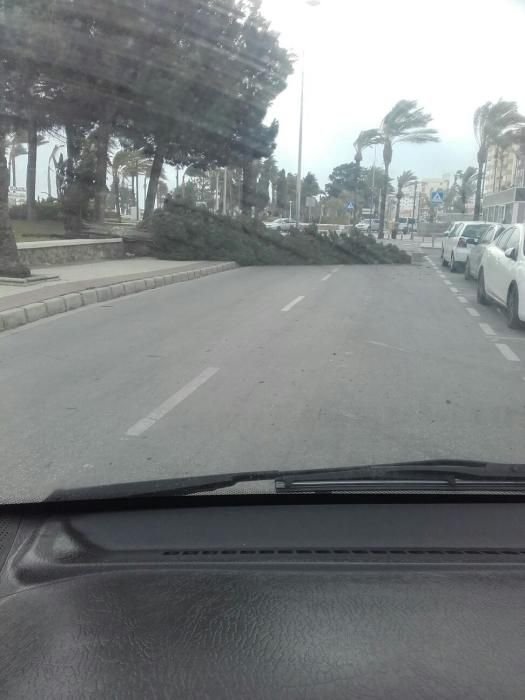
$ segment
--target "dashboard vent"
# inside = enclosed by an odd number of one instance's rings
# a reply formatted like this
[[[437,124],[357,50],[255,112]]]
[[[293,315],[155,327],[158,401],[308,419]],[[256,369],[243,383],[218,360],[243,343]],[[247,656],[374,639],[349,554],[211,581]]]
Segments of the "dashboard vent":
[[[252,558],[260,560],[279,559],[297,560],[328,559],[339,561],[386,561],[397,562],[410,560],[425,561],[460,561],[465,562],[474,560],[487,562],[508,560],[515,561],[521,559],[525,562],[525,549],[501,548],[344,548],[241,548],[233,549],[225,548],[223,549],[180,549],[164,551],[164,556],[176,558],[180,560],[207,560],[227,561]]]

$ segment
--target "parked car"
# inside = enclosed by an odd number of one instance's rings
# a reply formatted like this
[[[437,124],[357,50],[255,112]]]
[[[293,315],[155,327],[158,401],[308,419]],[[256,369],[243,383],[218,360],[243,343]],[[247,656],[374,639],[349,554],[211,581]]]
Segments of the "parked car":
[[[487,246],[494,242],[500,234],[505,228],[505,226],[501,224],[495,224],[490,226],[480,238],[477,244],[470,249],[465,266],[465,278],[470,279],[472,278],[477,280],[482,259]]]
[[[356,225],[356,229],[361,232],[379,232],[379,219],[363,219]]]
[[[288,218],[278,218],[268,222],[264,222],[265,227],[272,230],[283,231],[289,231],[291,227],[295,225],[295,220]]]
[[[520,328],[525,320],[525,255],[524,251],[525,237],[525,224],[517,224],[506,227],[496,240],[486,248],[479,271],[477,295],[479,303],[486,304],[494,301],[502,306],[506,311],[507,323],[510,328]]]
[[[490,226],[494,225],[493,222],[454,222],[458,225],[453,226],[447,236],[443,238],[442,251],[442,265],[450,267],[451,272],[456,272],[460,266],[464,266],[471,249],[476,246],[483,234],[487,231]]]

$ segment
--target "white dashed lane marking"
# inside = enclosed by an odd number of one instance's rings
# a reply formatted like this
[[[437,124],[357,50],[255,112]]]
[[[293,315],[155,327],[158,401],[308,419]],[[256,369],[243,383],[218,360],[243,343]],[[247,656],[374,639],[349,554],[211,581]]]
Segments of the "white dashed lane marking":
[[[458,296],[457,297],[458,301],[460,301],[460,303],[464,303],[465,304],[469,303],[466,297],[460,295]]]
[[[303,300],[305,299],[305,296],[299,296],[280,310],[283,312],[289,312],[289,311]]]
[[[520,358],[514,353],[508,345],[501,343],[495,343],[495,345],[501,353],[508,361],[515,362],[520,362]]]
[[[480,323],[479,325],[483,332],[487,335],[491,336],[495,336],[496,334],[489,324],[485,323]]]
[[[472,317],[480,317],[480,316],[479,312],[475,309],[471,307],[467,307],[466,310]]]
[[[125,436],[128,437],[138,437],[144,433],[174,409],[178,405],[192,394],[217,373],[220,369],[211,367],[205,370],[199,375],[175,393],[145,417],[140,420],[127,430]]]

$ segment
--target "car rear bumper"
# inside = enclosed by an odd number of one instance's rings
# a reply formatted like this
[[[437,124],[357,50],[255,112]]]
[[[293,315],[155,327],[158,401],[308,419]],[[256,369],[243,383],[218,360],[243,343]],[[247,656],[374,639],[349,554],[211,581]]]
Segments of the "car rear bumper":
[[[456,247],[453,251],[454,258],[456,262],[461,263],[466,263],[467,258],[469,254],[469,249],[467,248],[460,248]]]

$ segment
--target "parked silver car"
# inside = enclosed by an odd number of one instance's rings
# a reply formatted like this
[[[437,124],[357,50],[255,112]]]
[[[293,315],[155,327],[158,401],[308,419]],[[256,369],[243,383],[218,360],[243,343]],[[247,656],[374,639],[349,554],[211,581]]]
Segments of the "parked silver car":
[[[506,227],[501,224],[494,224],[482,234],[477,244],[470,248],[465,266],[465,279],[478,279],[479,271],[483,256],[484,253],[488,245],[495,241],[504,229]]]

